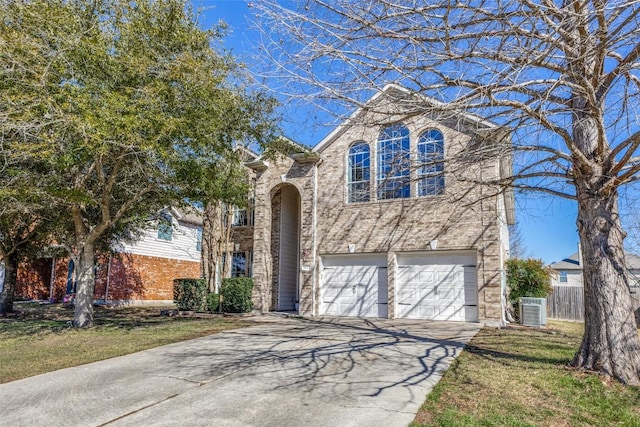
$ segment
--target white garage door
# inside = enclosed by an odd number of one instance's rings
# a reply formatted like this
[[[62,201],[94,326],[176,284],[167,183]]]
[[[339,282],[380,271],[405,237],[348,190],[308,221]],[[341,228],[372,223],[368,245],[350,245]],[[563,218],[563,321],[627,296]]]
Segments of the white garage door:
[[[388,296],[386,258],[386,254],[382,256],[349,256],[345,255],[333,256],[322,256],[323,266],[321,280],[322,313],[328,315],[367,317],[388,317]]]
[[[471,254],[422,254],[398,255],[398,316],[405,318],[435,320],[447,320],[476,322],[478,318],[477,303],[478,288],[477,290],[476,255]]]

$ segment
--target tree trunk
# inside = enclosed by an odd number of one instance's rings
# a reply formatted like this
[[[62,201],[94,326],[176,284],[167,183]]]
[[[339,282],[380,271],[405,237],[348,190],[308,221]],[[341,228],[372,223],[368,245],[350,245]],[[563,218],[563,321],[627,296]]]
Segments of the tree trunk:
[[[77,291],[75,301],[75,308],[73,326],[75,327],[84,328],[93,326],[94,319],[93,314],[93,304],[95,283],[94,248],[92,243],[85,243],[81,249],[76,263],[77,279]]]
[[[218,241],[221,235],[222,213],[220,202],[210,202],[205,206],[203,222],[203,235],[202,256],[203,274],[208,285],[210,292],[215,292],[217,287],[217,276],[219,273],[219,261],[221,255],[218,246]]]
[[[570,365],[584,369],[599,371],[629,385],[640,385],[640,339],[636,328],[624,255],[623,244],[624,235],[618,214],[618,196],[615,190],[607,196],[587,191],[578,184],[578,228],[582,249],[585,311],[585,331],[581,345]]]
[[[5,314],[13,312],[13,307],[15,287],[17,278],[17,274],[19,258],[17,252],[7,254],[4,259],[5,261],[4,283],[2,287],[2,291],[0,293],[0,315],[4,316]]]

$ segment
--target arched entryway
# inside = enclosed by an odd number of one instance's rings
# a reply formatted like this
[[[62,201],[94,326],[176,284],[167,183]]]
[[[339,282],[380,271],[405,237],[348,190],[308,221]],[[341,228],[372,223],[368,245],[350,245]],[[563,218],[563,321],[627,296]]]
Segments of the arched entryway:
[[[279,311],[296,311],[299,295],[300,212],[301,200],[300,195],[296,187],[290,184],[284,184],[273,189],[271,203],[272,213],[271,236],[272,274],[272,296],[271,309]]]

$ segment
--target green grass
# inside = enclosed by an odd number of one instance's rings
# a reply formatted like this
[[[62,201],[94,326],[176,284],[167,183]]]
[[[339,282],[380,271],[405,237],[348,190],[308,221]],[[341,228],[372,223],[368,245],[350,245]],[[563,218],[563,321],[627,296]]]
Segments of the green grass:
[[[142,307],[95,308],[95,327],[81,330],[68,327],[73,316],[73,310],[59,305],[31,304],[16,304],[17,315],[0,320],[0,383],[7,382],[60,369],[123,355],[183,340],[195,338],[226,330],[252,325],[240,318],[212,316],[178,317],[160,316],[161,308]]]
[[[626,386],[591,373],[580,372],[567,366],[579,346],[582,334],[582,323],[552,322],[546,330],[525,328],[501,329],[483,329],[455,361],[426,400],[414,421],[412,426],[584,426],[640,426],[640,389]]]

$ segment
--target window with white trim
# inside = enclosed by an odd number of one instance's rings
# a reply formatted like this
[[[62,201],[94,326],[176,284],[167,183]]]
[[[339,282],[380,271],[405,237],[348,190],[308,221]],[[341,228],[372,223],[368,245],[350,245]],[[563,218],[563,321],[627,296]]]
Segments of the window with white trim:
[[[202,244],[203,232],[202,227],[197,227],[196,230],[196,249],[197,251],[201,251],[202,249]]]
[[[350,146],[348,158],[348,203],[363,202],[368,202],[370,199],[370,148],[368,144],[364,142],[358,142]]]
[[[417,170],[417,176],[418,180],[417,187],[417,192],[418,196],[424,196],[439,195],[444,193],[445,180],[444,179],[444,138],[442,133],[435,129],[431,129],[422,133],[418,139],[417,148],[418,165]]]
[[[165,213],[161,215],[158,219],[157,232],[157,237],[159,240],[172,241],[172,236],[173,228],[172,219],[171,215]]]
[[[568,281],[568,276],[567,271],[560,271],[559,274],[559,282],[562,283],[567,283]]]
[[[410,198],[410,144],[409,131],[407,127],[401,124],[396,124],[387,127],[381,131],[378,139],[377,164],[377,196],[378,200],[402,198]]]

